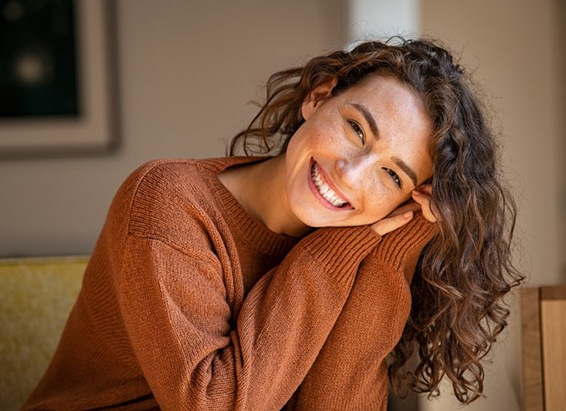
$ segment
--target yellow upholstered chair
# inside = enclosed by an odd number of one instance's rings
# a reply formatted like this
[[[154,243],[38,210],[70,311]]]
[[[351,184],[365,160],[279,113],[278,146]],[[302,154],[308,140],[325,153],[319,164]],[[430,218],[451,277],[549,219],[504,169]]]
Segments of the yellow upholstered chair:
[[[43,374],[56,348],[65,323],[79,291],[88,257],[59,257],[57,258],[9,259],[0,260],[0,410],[6,411],[19,409]]]

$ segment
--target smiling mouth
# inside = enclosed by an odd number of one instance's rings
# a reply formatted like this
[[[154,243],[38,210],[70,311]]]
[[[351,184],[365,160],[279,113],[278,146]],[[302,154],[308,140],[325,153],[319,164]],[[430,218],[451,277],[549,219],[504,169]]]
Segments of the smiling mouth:
[[[328,184],[324,181],[319,173],[318,164],[313,162],[311,169],[311,176],[314,183],[320,195],[327,201],[335,207],[342,208],[346,207],[349,203],[338,195],[335,191],[330,188]]]

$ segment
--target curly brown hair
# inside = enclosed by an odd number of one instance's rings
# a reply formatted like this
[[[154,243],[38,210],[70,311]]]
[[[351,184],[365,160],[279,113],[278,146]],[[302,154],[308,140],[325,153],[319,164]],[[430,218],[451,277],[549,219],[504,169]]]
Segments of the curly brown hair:
[[[433,123],[433,132],[430,153],[433,160],[432,199],[438,219],[439,232],[427,245],[421,254],[411,286],[413,302],[410,316],[400,340],[391,354],[388,368],[391,384],[395,392],[402,396],[410,390],[437,395],[439,384],[444,376],[451,381],[455,394],[460,402],[468,403],[478,398],[483,390],[484,371],[481,362],[507,324],[509,311],[502,297],[523,279],[511,262],[511,244],[516,216],[516,205],[500,175],[497,143],[484,114],[485,110],[473,90],[470,80],[448,51],[433,41],[421,40],[406,40],[396,37],[386,42],[372,41],[363,43],[349,51],[337,51],[311,60],[303,67],[289,69],[273,74],[267,82],[267,99],[247,129],[235,136],[230,147],[231,156],[242,148],[246,155],[278,154],[285,151],[289,140],[304,121],[301,114],[301,105],[315,87],[331,79],[338,79],[332,95],[337,95],[370,74],[392,75],[407,85],[420,97]],[[408,370],[408,361],[417,352],[419,360],[414,370]]]

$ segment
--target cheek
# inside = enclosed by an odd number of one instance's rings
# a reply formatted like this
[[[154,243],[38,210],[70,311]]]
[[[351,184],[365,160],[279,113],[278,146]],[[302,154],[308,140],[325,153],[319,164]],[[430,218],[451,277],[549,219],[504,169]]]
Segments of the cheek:
[[[374,185],[367,189],[364,201],[364,208],[369,216],[376,221],[385,217],[401,205],[410,199],[410,193],[404,193],[392,192],[392,189],[384,186],[382,182],[377,181]]]
[[[374,195],[367,199],[371,202],[368,207],[369,215],[370,213],[373,220],[378,220],[385,217],[392,211],[397,207],[389,200],[387,196],[382,194],[383,195]]]
[[[344,131],[336,122],[331,119],[327,119],[324,117],[313,117],[311,121],[304,122],[291,139],[290,144],[294,139],[296,144],[312,147],[318,147],[322,148],[327,147],[329,143],[336,144],[343,140],[344,136]]]

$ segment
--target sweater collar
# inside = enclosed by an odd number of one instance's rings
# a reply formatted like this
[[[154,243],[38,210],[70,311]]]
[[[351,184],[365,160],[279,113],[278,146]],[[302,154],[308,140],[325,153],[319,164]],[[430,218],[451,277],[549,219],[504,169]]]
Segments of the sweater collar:
[[[222,184],[218,178],[219,173],[230,167],[240,165],[266,160],[271,157],[228,157],[199,160],[198,166],[213,194],[218,201],[225,219],[235,230],[239,236],[251,246],[264,253],[275,256],[279,256],[288,252],[300,239],[283,234],[275,233],[261,222],[250,215],[241,205],[226,187]]]

